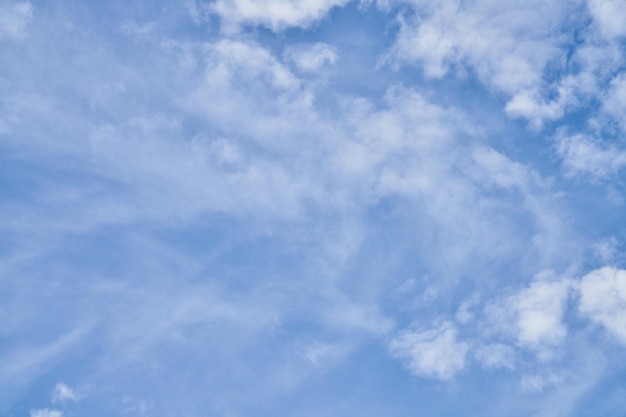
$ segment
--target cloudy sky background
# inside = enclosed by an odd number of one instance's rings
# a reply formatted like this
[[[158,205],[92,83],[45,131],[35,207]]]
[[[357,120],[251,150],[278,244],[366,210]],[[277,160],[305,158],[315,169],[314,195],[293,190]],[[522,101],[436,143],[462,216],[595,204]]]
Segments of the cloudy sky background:
[[[0,415],[10,417],[131,416],[347,416],[622,416],[626,405],[626,229],[626,2],[622,0],[371,0],[114,0],[105,2],[0,0]]]

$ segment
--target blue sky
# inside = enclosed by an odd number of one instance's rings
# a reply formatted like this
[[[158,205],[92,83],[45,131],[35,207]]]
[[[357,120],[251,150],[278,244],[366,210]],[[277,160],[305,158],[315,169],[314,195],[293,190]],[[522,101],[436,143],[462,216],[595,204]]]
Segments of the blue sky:
[[[622,0],[523,1],[461,0],[172,0],[80,1],[0,0],[0,416],[12,417],[131,416],[304,416],[487,416],[622,416],[626,407],[626,236],[625,231],[626,101],[626,3]]]

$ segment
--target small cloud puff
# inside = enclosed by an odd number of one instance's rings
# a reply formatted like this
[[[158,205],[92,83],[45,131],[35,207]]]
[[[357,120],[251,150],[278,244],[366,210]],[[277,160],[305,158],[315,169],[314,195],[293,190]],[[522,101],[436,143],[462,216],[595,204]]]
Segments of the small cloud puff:
[[[76,390],[71,388],[63,382],[58,382],[53,391],[53,402],[58,403],[62,403],[70,401],[77,401],[83,398],[83,394]]]
[[[553,359],[557,348],[562,344],[568,333],[563,317],[572,287],[571,281],[564,279],[550,281],[539,275],[530,285],[501,300],[494,300],[485,309],[490,331],[501,336],[515,339],[517,347],[529,350],[534,353],[539,361],[544,362]],[[480,353],[477,358],[481,361]]]
[[[540,359],[545,360],[551,358],[551,349],[559,345],[565,338],[567,334],[567,329],[562,321],[565,306],[569,293],[570,285],[568,281],[559,281],[555,282],[534,282],[526,289],[520,292],[512,301],[512,305],[517,313],[517,342],[522,346],[530,348],[536,351]]]
[[[626,271],[621,269],[617,269],[610,267],[605,267],[600,269],[593,271],[583,277],[579,285],[580,298],[579,311],[596,323],[601,325],[606,329],[608,333],[615,337],[622,343],[626,345]]]
[[[338,58],[336,48],[328,44],[322,43],[313,43],[309,44],[301,44],[291,45],[285,49],[284,56],[285,60],[294,64],[301,72],[314,72],[327,65],[331,65],[335,64]]]
[[[391,341],[390,346],[393,356],[403,361],[411,373],[420,377],[444,380],[450,380],[465,368],[467,352],[469,348],[468,344],[456,341],[456,329],[451,323],[447,322],[437,328],[421,332],[405,331]]]

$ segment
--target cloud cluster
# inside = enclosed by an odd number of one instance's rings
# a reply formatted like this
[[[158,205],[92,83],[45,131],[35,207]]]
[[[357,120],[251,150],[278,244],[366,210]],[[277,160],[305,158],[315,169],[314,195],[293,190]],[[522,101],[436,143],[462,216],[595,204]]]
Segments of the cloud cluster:
[[[544,70],[552,63],[557,65],[564,57],[562,46],[567,40],[561,30],[571,12],[570,5],[558,2],[509,2],[505,5],[487,1],[462,2],[455,0],[441,1],[422,1],[408,2],[415,13],[401,19],[401,26],[391,58],[403,62],[419,64],[427,77],[440,78],[451,70],[462,71],[464,67],[470,68],[484,84],[507,94],[510,98],[506,108],[510,114],[524,116],[539,123],[543,118],[554,119],[562,115],[563,108],[569,99],[567,87],[563,86],[555,101],[544,101],[542,94]]]
[[[521,351],[532,351],[543,367],[562,358],[565,342],[571,337],[579,337],[584,330],[574,327],[567,317],[574,314],[602,328],[619,344],[626,345],[626,271],[610,267],[604,267],[590,272],[578,279],[547,279],[551,274],[541,274],[527,286],[502,299],[495,298],[483,304],[483,311],[467,320],[460,320],[458,313],[457,320],[469,336],[458,339],[456,326],[450,322],[446,322],[438,328],[420,333],[411,329],[399,332],[389,345],[394,355],[403,362],[410,372],[419,377],[449,380],[466,369],[471,362],[467,359],[471,358],[486,371],[502,369],[513,371],[522,366],[529,366]],[[549,386],[560,385],[562,376],[548,372],[547,374],[525,375],[520,380],[520,387],[533,391],[541,391]],[[472,333],[480,335],[472,337]],[[469,299],[475,304],[476,300]]]
[[[367,363],[402,364],[414,377],[447,382],[473,372],[491,372],[535,394],[567,385],[576,374],[562,369],[568,360],[584,362],[589,354],[572,340],[602,354],[588,335],[599,325],[622,346],[625,342],[624,271],[616,267],[585,271],[613,261],[621,244],[579,229],[570,206],[571,177],[612,180],[626,164],[621,144],[611,141],[623,131],[625,77],[616,73],[622,64],[617,2],[511,2],[505,5],[490,1],[378,1],[378,8],[355,12],[386,21],[398,17],[398,32],[384,32],[381,53],[354,51],[359,61],[422,67],[426,80],[383,65],[372,69],[381,87],[360,90],[339,85],[350,68],[346,53],[313,25],[348,1],[218,1],[138,7],[134,17],[106,5],[106,30],[97,15],[60,8],[41,13],[28,3],[0,1],[0,36],[10,40],[19,59],[0,55],[0,131],[4,162],[0,170],[11,185],[0,198],[0,262],[3,324],[0,335],[13,341],[0,347],[0,385],[0,412],[43,376],[94,387],[96,400],[60,381],[52,391],[53,409],[34,409],[30,417],[61,417],[69,407],[105,398],[118,413],[249,415],[300,414],[283,398],[296,399],[362,366],[363,355],[372,354]],[[475,77],[483,85],[469,89],[493,108],[504,108],[484,119],[445,82],[462,84]],[[567,124],[567,111],[590,106],[588,121],[543,134],[546,120]],[[354,25],[374,38],[382,33],[356,19]],[[506,116],[525,116],[533,126],[529,131]],[[339,407],[323,415],[346,415]]]
[[[509,2],[505,5],[489,1],[462,2],[457,0],[439,1],[417,0],[378,2],[383,7],[404,5],[411,11],[400,15],[400,30],[394,46],[386,59],[396,65],[405,64],[420,66],[427,78],[440,78],[451,72],[463,79],[468,68],[488,89],[504,93],[507,99],[504,109],[510,116],[526,118],[537,129],[545,122],[560,120],[571,110],[586,106],[588,102],[607,93],[605,85],[615,77],[613,90],[619,82],[619,68],[624,56],[619,49],[619,38],[623,33],[620,24],[619,1],[531,2]],[[589,14],[594,23],[588,25]]]
[[[229,31],[235,30],[242,25],[263,25],[275,31],[279,31],[289,27],[301,27],[306,28],[316,21],[324,17],[332,8],[345,5],[349,0],[264,0],[260,1],[246,0],[216,0],[208,4],[208,8],[220,16],[225,29]]]

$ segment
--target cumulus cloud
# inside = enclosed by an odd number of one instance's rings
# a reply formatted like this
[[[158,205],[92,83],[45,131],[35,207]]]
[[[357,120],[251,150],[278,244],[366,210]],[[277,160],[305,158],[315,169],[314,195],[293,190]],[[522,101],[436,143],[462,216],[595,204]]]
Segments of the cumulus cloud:
[[[275,31],[279,31],[289,27],[307,27],[324,16],[331,8],[345,5],[349,0],[264,0],[260,1],[248,0],[216,0],[208,6],[210,10],[220,15],[226,30],[235,30],[241,25],[263,25]]]
[[[560,56],[559,39],[555,34],[565,18],[566,7],[557,2],[546,3],[539,1],[516,1],[503,4],[495,2],[479,1],[468,3],[455,0],[436,1],[428,0],[409,2],[415,9],[415,17],[408,16],[402,19],[400,32],[393,50],[393,57],[402,61],[421,63],[427,77],[440,78],[456,66],[470,65],[484,82],[510,94],[534,90],[541,82],[541,73],[548,62]]]
[[[624,344],[626,344],[626,271],[610,267],[605,267],[593,271],[583,277],[579,284],[580,299],[579,304],[579,309],[582,314],[590,319],[591,321],[604,327],[608,333]]]
[[[519,344],[538,350],[541,354],[544,349],[548,349],[561,343],[567,335],[567,330],[563,322],[562,318],[570,287],[570,283],[566,281],[559,281],[555,282],[534,282],[510,300],[517,313],[517,325],[518,329],[517,338]]]
[[[420,332],[408,330],[400,334],[391,341],[390,348],[393,355],[402,361],[411,373],[419,377],[443,380],[450,380],[465,368],[466,362],[466,355],[469,348],[467,343],[457,341],[457,331],[451,323],[445,323],[437,328]]]
[[[2,0],[0,3],[0,39],[3,37],[14,39],[22,39],[25,35],[25,30],[33,16],[33,8],[31,2],[16,2],[9,0]]]
[[[450,73],[464,74],[468,67],[488,89],[504,93],[508,99],[504,109],[509,116],[525,118],[536,128],[540,128],[545,121],[561,119],[569,110],[580,106],[601,94],[607,81],[619,70],[623,57],[615,38],[624,34],[624,8],[622,0],[589,0],[587,9],[582,1],[566,2],[516,1],[504,3],[483,0],[468,2],[456,0],[435,1],[431,0],[399,1],[378,2],[385,6],[404,4],[411,8],[413,13],[401,14],[400,29],[395,44],[385,58],[387,62],[420,66],[427,78],[441,78]],[[588,9],[597,24],[593,27],[584,27]],[[577,33],[584,33],[581,41],[572,46]],[[594,35],[598,30],[606,36],[599,39]]]
[[[588,0],[587,3],[589,9],[594,19],[600,33],[606,37],[612,38],[626,35],[626,25],[623,24],[626,20],[626,2],[623,0]]]
[[[584,175],[596,179],[600,179],[616,173],[626,166],[626,152],[617,148],[613,145],[604,143],[587,135],[581,134],[575,134],[570,136],[563,134],[557,135],[557,151],[563,162],[564,167],[568,176]]]
[[[546,101],[537,90],[525,90],[515,93],[505,107],[505,111],[510,115],[514,117],[522,117],[528,119],[535,128],[540,128],[544,120],[559,120],[565,113],[565,107],[574,102],[573,88],[568,85],[562,85],[557,88],[558,94],[557,100]]]
[[[557,348],[562,344],[568,334],[568,330],[563,320],[567,300],[570,294],[571,284],[570,280],[548,280],[536,279],[526,287],[501,300],[495,299],[488,303],[485,310],[487,321],[486,334],[497,337],[513,338],[519,348],[528,349],[536,354],[537,358],[541,361],[547,361],[553,359]]]

